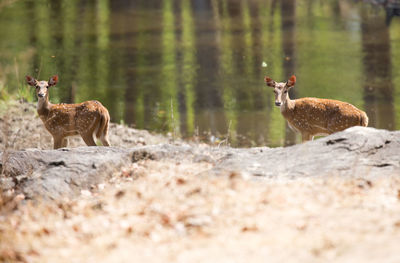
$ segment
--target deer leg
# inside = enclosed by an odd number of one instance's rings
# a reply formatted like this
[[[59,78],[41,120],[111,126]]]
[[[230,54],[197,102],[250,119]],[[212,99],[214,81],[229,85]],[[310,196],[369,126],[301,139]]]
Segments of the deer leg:
[[[85,143],[89,146],[97,146],[93,138],[93,134],[92,133],[88,134],[87,133],[85,134],[81,134],[81,136]]]
[[[54,137],[53,136],[54,145],[54,149],[57,149],[62,147],[63,139],[64,138]]]
[[[314,136],[309,135],[311,134],[306,133],[302,133],[302,142],[305,142],[311,140],[311,138]]]
[[[109,122],[109,118],[108,116],[104,122],[105,122],[105,123],[103,127],[100,126],[99,129],[103,129],[101,130],[100,139],[101,141],[103,146],[110,146],[110,144],[108,140],[108,130]]]
[[[60,146],[64,148],[68,146],[68,139],[67,138],[63,138],[62,141],[62,146]]]
[[[110,144],[108,140],[108,124],[102,132],[100,136],[100,141],[102,142],[103,146],[110,146]]]
[[[108,140],[108,136],[103,134],[102,134],[100,138],[101,142],[102,142],[103,146],[110,146],[110,144]]]

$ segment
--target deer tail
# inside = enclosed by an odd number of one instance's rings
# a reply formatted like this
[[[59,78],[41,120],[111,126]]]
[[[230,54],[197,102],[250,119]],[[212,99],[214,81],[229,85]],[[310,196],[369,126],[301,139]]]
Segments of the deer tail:
[[[367,127],[368,125],[369,120],[367,114],[365,112],[361,112],[360,126],[362,126]]]
[[[100,117],[100,122],[96,133],[96,137],[99,138],[103,135],[103,136],[107,135],[108,131],[108,129],[110,117],[108,112],[107,109],[102,109],[102,113]]]

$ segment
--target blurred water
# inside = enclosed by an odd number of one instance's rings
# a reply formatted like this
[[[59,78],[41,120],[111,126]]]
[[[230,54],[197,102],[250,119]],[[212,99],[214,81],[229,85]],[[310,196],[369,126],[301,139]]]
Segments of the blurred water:
[[[298,82],[290,98],[317,97],[344,100],[366,111],[370,119],[370,126],[394,130],[400,127],[400,19],[393,3],[390,11],[381,6],[356,1],[340,0],[321,1],[313,0],[245,0],[192,0],[140,0],[136,1],[116,0],[79,1],[75,0],[19,0],[0,2],[0,85],[13,92],[29,87],[24,84],[24,74],[30,74],[41,79],[47,79],[54,74],[60,74],[60,83],[51,91],[51,100],[55,102],[78,102],[91,99],[100,100],[109,110],[113,121],[159,132],[170,132],[177,135],[219,143],[227,138],[231,146],[249,146],[262,145],[275,146],[292,144],[300,140],[287,126],[277,107],[273,105],[273,93],[263,82],[264,75],[268,75],[278,81],[285,81],[290,75],[296,74]]]

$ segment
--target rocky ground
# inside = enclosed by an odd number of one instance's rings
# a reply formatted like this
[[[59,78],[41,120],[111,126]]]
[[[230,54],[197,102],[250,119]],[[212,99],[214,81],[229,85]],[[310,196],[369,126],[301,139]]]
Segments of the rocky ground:
[[[267,148],[237,149],[184,142],[113,124],[110,130],[112,147],[84,147],[80,139],[71,140],[72,149],[51,150],[51,139],[43,128],[31,105],[16,103],[1,112],[9,112],[0,118],[2,134],[0,145],[1,182],[2,194],[0,200],[0,262],[267,262],[400,262],[400,133],[359,127],[311,142],[286,148]]]

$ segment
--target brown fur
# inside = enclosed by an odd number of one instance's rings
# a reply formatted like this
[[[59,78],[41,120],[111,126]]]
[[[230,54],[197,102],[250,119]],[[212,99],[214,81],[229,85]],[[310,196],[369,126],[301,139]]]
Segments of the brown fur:
[[[341,131],[353,126],[368,126],[368,118],[365,112],[348,103],[336,100],[312,98],[304,98],[293,100],[289,99],[288,90],[296,83],[296,77],[292,76],[286,83],[278,83],[267,77],[265,77],[266,84],[274,88],[275,96],[275,104],[281,108],[281,113],[288,122],[289,125],[293,130],[302,134],[302,140],[305,141],[312,139],[316,135],[328,135],[336,132]]]
[[[49,101],[49,94],[48,89],[53,86],[58,82],[58,76],[53,76],[48,82],[44,81],[38,81],[28,75],[26,78],[28,84],[35,87],[38,98],[38,102],[37,111],[46,128],[54,138],[54,149],[68,146],[67,136],[80,135],[88,146],[97,146],[93,138],[93,134],[96,133],[97,138],[99,138],[104,146],[110,146],[107,136],[108,134],[108,125],[110,118],[108,111],[99,101],[88,101],[77,104],[51,104]]]

